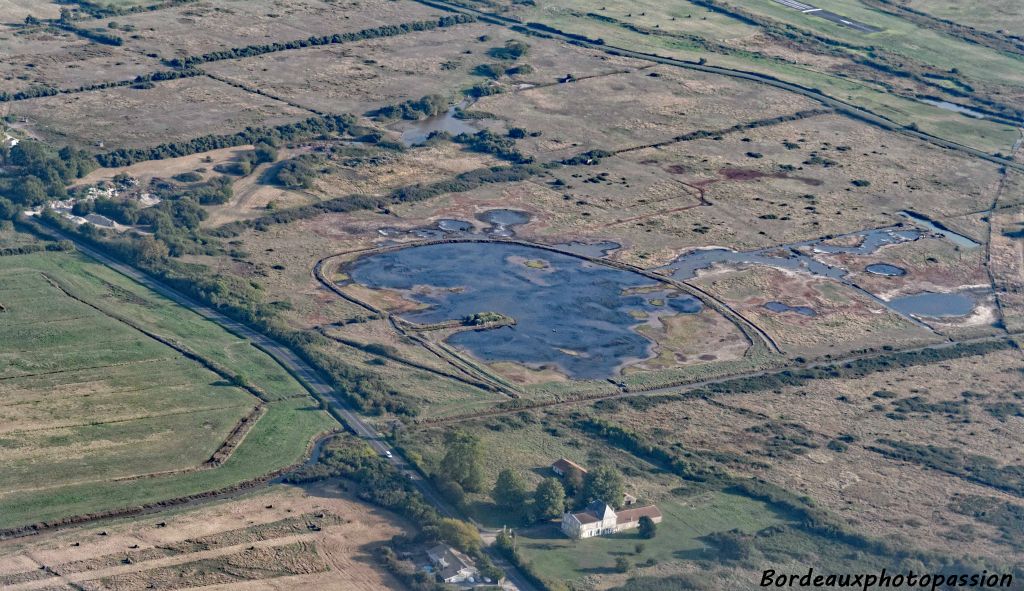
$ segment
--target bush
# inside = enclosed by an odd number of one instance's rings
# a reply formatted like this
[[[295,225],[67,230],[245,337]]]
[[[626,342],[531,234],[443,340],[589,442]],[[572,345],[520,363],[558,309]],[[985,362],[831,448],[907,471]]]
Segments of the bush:
[[[172,178],[176,181],[184,183],[192,183],[200,181],[204,178],[199,172],[189,171],[191,172],[186,172],[175,175]]]

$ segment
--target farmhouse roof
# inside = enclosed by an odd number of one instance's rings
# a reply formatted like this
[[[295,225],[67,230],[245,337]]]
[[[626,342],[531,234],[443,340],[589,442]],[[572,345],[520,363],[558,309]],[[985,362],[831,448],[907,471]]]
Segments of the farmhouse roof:
[[[574,462],[565,458],[561,458],[552,463],[552,468],[563,473],[568,473],[569,471],[576,470],[583,474],[588,473],[585,468]]]
[[[642,507],[627,509],[617,512],[618,522],[621,523],[637,521],[642,517],[648,517],[652,519],[657,519],[663,517],[661,512],[655,504]]]
[[[438,572],[445,581],[458,575],[476,571],[471,559],[455,549],[445,544],[439,544],[426,551],[430,560],[435,566]]]
[[[598,500],[590,503],[583,511],[572,513],[572,516],[582,525],[590,524],[605,520],[617,516],[616,512],[608,504],[603,501]]]

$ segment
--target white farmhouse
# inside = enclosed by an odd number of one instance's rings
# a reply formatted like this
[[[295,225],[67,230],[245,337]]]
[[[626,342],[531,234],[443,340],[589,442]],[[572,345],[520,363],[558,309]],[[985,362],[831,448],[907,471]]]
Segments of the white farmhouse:
[[[616,511],[604,501],[595,501],[586,507],[583,511],[575,513],[567,512],[563,515],[561,529],[569,538],[580,539],[613,534],[630,529],[637,528],[641,517],[649,517],[655,523],[661,523],[663,516],[659,509],[653,505]]]

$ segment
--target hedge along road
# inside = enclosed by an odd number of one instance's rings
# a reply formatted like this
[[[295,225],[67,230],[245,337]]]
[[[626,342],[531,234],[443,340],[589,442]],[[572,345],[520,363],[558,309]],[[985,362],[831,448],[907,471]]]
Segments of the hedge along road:
[[[40,230],[57,239],[72,241],[80,252],[226,329],[230,332],[248,340],[255,346],[265,352],[287,370],[319,399],[330,399],[333,403],[335,417],[350,431],[365,441],[378,453],[384,456],[390,449],[377,435],[375,430],[350,409],[313,367],[300,358],[290,349],[264,334],[182,294],[133,267],[109,257],[72,236],[47,226],[37,225]],[[409,477],[410,481],[431,505],[445,517],[456,517],[454,513],[431,488],[426,480],[416,476],[416,468],[394,451],[390,456],[384,457],[395,469]],[[508,561],[499,561],[509,579],[522,591],[536,591],[534,587]]]
[[[473,15],[484,21],[512,28],[528,29],[540,35],[560,39],[585,47],[614,55],[652,62],[659,64],[717,74],[760,83],[805,96],[850,117],[884,129],[912,137],[943,148],[957,151],[1023,172],[1024,165],[968,146],[900,125],[886,118],[841,100],[826,95],[818,90],[783,81],[774,77],[753,72],[714,66],[636,51],[603,43],[599,43],[535,23],[524,23],[511,18],[471,8],[451,4],[442,0],[415,0],[421,3],[434,8]]]

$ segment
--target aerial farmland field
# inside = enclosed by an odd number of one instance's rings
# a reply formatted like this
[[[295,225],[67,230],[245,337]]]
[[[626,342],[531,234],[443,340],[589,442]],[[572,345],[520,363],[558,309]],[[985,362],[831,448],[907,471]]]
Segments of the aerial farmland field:
[[[1014,2],[955,3],[938,0],[607,0],[61,0],[57,2],[0,1],[0,587],[19,591],[69,589],[351,590],[728,591],[762,588],[843,588],[843,577],[865,576],[858,588],[898,588],[867,577],[900,576],[908,588],[1020,588],[1024,471],[1024,43]]]

